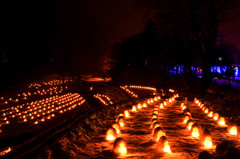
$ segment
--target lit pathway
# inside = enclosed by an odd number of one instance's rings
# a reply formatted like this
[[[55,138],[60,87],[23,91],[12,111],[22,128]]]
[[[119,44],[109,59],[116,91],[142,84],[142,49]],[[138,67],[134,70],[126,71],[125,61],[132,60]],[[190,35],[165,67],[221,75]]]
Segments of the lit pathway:
[[[119,156],[119,158],[169,158],[188,159],[197,158],[198,154],[204,150],[206,150],[214,154],[216,145],[220,143],[225,139],[234,140],[238,148],[240,144],[238,140],[228,134],[226,128],[221,128],[212,120],[204,114],[198,106],[192,102],[188,103],[190,111],[192,115],[193,120],[203,127],[203,128],[207,128],[211,131],[213,140],[213,144],[212,148],[206,148],[200,143],[199,139],[190,136],[190,132],[186,128],[183,122],[183,112],[181,108],[181,101],[175,101],[172,103],[170,103],[162,109],[159,109],[159,122],[161,123],[164,130],[172,151],[170,154],[166,153],[161,153],[157,152],[157,143],[152,140],[153,137],[151,133],[151,116],[153,112],[154,105],[163,102],[161,101],[140,110],[136,112],[131,112],[131,117],[128,119],[126,119],[126,125],[121,131],[121,135],[117,136],[123,138],[127,145],[127,155]],[[113,143],[104,142],[106,147],[105,151],[106,149],[111,150]]]

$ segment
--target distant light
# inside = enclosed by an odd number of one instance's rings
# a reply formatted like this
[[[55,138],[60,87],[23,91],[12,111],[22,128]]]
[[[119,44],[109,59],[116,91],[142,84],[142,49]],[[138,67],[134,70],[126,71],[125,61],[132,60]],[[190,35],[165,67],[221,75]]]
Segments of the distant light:
[[[221,61],[222,61],[222,57],[219,57],[218,60]]]

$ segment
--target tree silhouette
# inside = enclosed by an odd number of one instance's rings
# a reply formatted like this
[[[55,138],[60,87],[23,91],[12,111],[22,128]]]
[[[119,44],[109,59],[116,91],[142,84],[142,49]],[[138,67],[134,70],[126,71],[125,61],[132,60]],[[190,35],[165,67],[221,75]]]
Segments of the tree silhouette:
[[[162,33],[168,33],[168,37],[172,35],[182,40],[182,44],[184,44],[186,51],[181,53],[185,58],[184,62],[188,69],[193,63],[196,57],[200,57],[199,61],[201,64],[203,70],[202,79],[202,94],[207,89],[211,81],[211,77],[210,68],[212,63],[215,56],[215,46],[217,37],[218,29],[219,24],[227,20],[232,14],[233,9],[237,7],[239,4],[237,0],[180,0],[138,0],[138,4],[145,6],[152,9],[156,11],[157,13],[155,18]],[[187,71],[191,73],[191,69]]]

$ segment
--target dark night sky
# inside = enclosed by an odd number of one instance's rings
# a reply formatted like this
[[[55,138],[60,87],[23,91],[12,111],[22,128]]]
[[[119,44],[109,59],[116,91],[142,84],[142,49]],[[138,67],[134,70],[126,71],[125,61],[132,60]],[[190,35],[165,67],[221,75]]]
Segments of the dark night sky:
[[[15,44],[27,46],[38,45],[44,45],[40,42],[49,39],[50,46],[56,46],[66,50],[70,54],[82,54],[95,55],[104,53],[108,48],[112,47],[114,43],[121,40],[122,38],[131,36],[143,30],[146,22],[151,16],[150,12],[143,8],[138,7],[134,4],[135,0],[53,0],[41,0],[29,1],[18,1],[17,3],[7,2],[9,7],[2,7],[7,9],[3,9],[1,14],[3,18],[2,22],[5,28],[1,30],[3,34],[2,42],[6,43],[13,40]],[[232,22],[226,23],[220,26],[219,31],[224,33],[224,43],[232,43],[240,50],[240,17]]]
[[[223,43],[230,43],[234,45],[240,50],[240,17],[235,18],[233,21],[231,21],[227,22],[221,25],[220,24],[219,31],[221,34],[222,32],[224,36],[224,40]]]
[[[123,37],[127,37],[135,34],[143,30],[145,23],[148,19],[149,15],[145,9],[134,6],[134,0],[91,0],[85,1],[73,0],[69,1],[65,0],[53,2],[56,6],[57,26],[57,36],[58,42],[67,44],[71,47],[74,47],[74,50],[78,50],[83,53],[101,53],[105,51],[110,47],[116,42],[121,40]]]

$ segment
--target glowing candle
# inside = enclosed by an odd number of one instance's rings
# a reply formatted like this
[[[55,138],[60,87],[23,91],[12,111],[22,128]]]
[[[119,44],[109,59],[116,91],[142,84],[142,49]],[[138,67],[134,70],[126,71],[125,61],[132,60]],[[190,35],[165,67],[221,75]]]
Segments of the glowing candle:
[[[163,109],[164,107],[162,102],[160,105],[160,109]]]
[[[192,129],[192,133],[190,134],[194,137],[197,137],[198,139],[199,135],[199,129],[197,127],[193,127]]]
[[[123,116],[121,116],[118,118],[118,122],[121,128],[123,128],[125,125],[125,120]]]
[[[136,106],[132,106],[132,111],[134,112],[138,111],[137,110]]]
[[[165,107],[167,104],[167,102],[165,100],[164,103]]]
[[[218,125],[221,126],[225,126],[225,119],[222,117],[220,117],[218,121]]]
[[[116,139],[117,135],[117,133],[115,129],[113,128],[109,128],[106,133],[106,140],[108,141],[112,141]]]
[[[214,120],[218,120],[219,116],[218,112],[217,114],[216,112],[213,117]]]
[[[190,116],[189,115],[185,115],[183,121],[184,123],[188,123],[187,122],[190,118]]]
[[[117,138],[114,143],[113,151],[117,154],[119,155],[123,155],[127,154],[127,146],[123,139],[121,138]]]
[[[128,117],[129,119],[130,115],[128,110],[124,110],[124,114],[127,119]]]
[[[169,144],[165,136],[161,136],[158,141],[157,144],[157,150],[161,152],[170,153],[171,153],[170,145]]]
[[[229,133],[232,135],[237,135],[238,134],[237,129],[237,127],[235,126],[231,126],[229,129]]]
[[[147,104],[145,103],[143,103],[143,107],[146,108],[147,106]]]
[[[182,108],[182,110],[185,110],[186,108],[185,104]]]
[[[211,111],[208,113],[208,117],[213,117],[213,111]]]
[[[193,121],[189,121],[188,119],[187,128],[189,131],[190,131],[192,127],[192,125],[195,123]]]
[[[208,148],[211,148],[212,146],[212,140],[210,136],[206,136],[204,140],[204,146]]]
[[[143,108],[141,107],[143,106],[139,103],[137,107],[139,109]]]
[[[209,109],[207,108],[204,109],[205,114],[207,114],[209,111]]]

